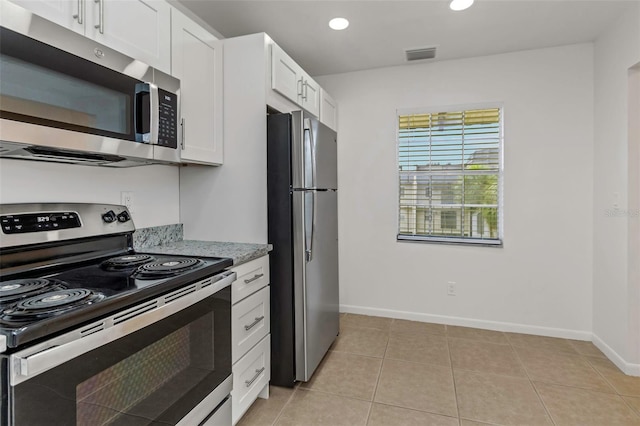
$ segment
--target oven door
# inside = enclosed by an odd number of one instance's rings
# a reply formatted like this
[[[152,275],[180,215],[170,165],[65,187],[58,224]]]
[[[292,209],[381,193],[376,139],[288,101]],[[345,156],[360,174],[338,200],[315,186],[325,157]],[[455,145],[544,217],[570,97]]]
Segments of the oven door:
[[[236,274],[225,272],[221,280],[213,283],[211,278],[192,285],[81,328],[80,332],[91,333],[92,327],[106,327],[81,339],[60,345],[48,344],[45,350],[35,347],[12,354],[8,360],[10,369],[8,392],[8,423],[14,425],[52,425],[171,425],[182,424],[197,425],[211,417],[217,406],[224,412],[230,389],[231,361],[231,306],[230,285]]]

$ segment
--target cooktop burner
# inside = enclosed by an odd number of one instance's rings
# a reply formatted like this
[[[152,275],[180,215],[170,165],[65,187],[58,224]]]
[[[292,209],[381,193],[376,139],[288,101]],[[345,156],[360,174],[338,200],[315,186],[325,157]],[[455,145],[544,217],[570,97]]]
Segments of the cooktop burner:
[[[46,318],[57,315],[69,310],[74,309],[97,302],[105,298],[103,294],[86,289],[80,288],[74,289],[66,289],[51,291],[19,301],[15,306],[5,309],[0,315],[0,321],[8,323],[20,323],[29,322]]]
[[[103,262],[101,265],[104,269],[109,270],[120,270],[138,266],[155,260],[155,257],[145,254],[131,254],[122,256],[111,258]]]
[[[204,264],[201,260],[193,258],[170,258],[165,260],[147,263],[140,266],[134,275],[140,279],[155,279],[163,277],[169,277],[177,275],[189,270],[197,268]]]
[[[2,282],[0,282],[0,305],[5,305],[14,302],[23,298],[37,295],[37,294],[65,288],[63,282],[41,278],[34,278],[32,279],[19,279]]]

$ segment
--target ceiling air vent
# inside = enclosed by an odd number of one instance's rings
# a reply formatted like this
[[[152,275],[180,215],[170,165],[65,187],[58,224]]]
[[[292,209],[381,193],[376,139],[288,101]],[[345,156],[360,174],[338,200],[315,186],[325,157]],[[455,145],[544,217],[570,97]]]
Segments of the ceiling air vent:
[[[409,49],[405,50],[406,60],[409,61],[413,61],[427,59],[431,59],[435,58],[436,54],[436,47],[425,47],[423,48]]]

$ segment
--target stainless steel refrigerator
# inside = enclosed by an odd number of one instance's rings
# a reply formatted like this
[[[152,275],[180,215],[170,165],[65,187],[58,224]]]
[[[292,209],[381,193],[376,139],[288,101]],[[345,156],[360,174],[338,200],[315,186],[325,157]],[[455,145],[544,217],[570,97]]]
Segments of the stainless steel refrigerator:
[[[271,298],[271,383],[280,386],[293,386],[296,381],[308,381],[339,333],[338,243],[337,226],[337,146],[336,133],[305,112],[300,111],[289,114],[272,114],[268,116],[267,147],[268,226],[269,242],[274,246],[270,256]]]

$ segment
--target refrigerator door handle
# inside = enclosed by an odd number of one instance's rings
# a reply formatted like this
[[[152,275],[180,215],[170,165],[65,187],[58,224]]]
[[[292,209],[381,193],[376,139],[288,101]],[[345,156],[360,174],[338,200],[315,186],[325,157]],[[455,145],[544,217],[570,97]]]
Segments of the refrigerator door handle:
[[[313,257],[313,244],[317,212],[316,199],[316,191],[306,191],[304,196],[305,198],[305,204],[304,211],[305,209],[304,226],[305,252],[305,258],[307,263],[311,261]]]
[[[317,215],[317,191],[313,191],[312,194],[313,205],[312,210],[312,218],[311,233],[310,254],[307,261],[311,261],[313,257],[313,247],[315,238],[315,234]]]
[[[306,188],[316,188],[316,180],[317,168],[315,144],[314,136],[311,124],[311,120],[305,117],[304,122],[304,128],[305,136],[308,141],[309,154],[311,169],[311,184],[306,186]]]

